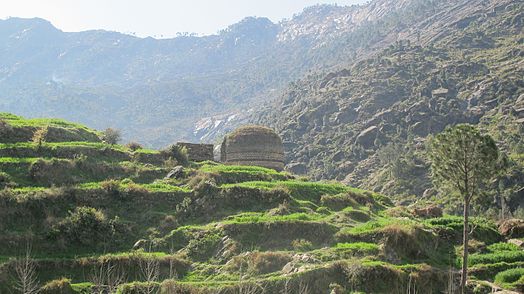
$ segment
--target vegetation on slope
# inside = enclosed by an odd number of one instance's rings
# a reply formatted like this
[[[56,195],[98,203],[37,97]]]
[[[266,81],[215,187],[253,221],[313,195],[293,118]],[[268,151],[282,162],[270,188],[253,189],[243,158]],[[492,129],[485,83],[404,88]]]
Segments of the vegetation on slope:
[[[360,188],[372,190],[390,196],[398,203],[407,203],[422,199],[441,202],[453,213],[452,207],[458,207],[446,191],[437,195],[428,175],[429,165],[424,144],[428,136],[443,131],[446,126],[462,123],[476,124],[495,139],[501,150],[508,154],[511,168],[485,191],[491,196],[490,202],[497,202],[497,210],[492,204],[475,208],[494,216],[503,208],[507,217],[510,213],[523,216],[522,183],[524,179],[522,160],[523,146],[524,85],[521,78],[524,74],[521,66],[524,56],[522,49],[522,3],[513,1],[493,1],[478,3],[467,1],[427,19],[420,23],[407,27],[395,37],[397,41],[375,55],[340,70],[327,73],[315,73],[291,85],[279,101],[254,118],[254,122],[274,126],[285,141],[288,168],[307,174],[316,179],[335,179]]]
[[[388,198],[380,194],[349,187],[335,182],[312,182],[294,175],[258,167],[221,165],[213,162],[189,163],[177,178],[163,178],[176,163],[163,152],[130,149],[120,145],[110,145],[100,142],[70,141],[44,142],[39,150],[35,143],[2,137],[10,143],[0,142],[0,165],[3,182],[0,192],[0,267],[0,292],[9,291],[15,286],[17,269],[28,247],[37,278],[35,282],[46,293],[88,293],[99,290],[123,293],[247,293],[322,293],[330,290],[344,293],[355,291],[370,293],[404,293],[410,288],[425,293],[445,291],[456,276],[462,222],[460,218],[447,216],[422,220],[405,207],[394,207]],[[490,281],[509,290],[519,288],[518,269],[524,262],[520,249],[506,243],[494,224],[480,218],[472,220],[474,245],[471,257],[472,278]],[[40,177],[32,176],[37,162]]]

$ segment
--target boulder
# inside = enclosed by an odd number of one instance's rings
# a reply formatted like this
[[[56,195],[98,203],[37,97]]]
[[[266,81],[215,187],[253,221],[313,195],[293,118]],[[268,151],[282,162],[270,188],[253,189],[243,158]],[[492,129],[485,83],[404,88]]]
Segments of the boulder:
[[[364,147],[364,148],[368,148],[373,146],[375,140],[378,135],[380,129],[376,126],[372,126],[364,130],[357,136],[356,141],[358,143]]]
[[[147,247],[147,245],[148,241],[144,239],[141,239],[137,241],[133,246],[133,250],[143,249]]]
[[[290,172],[294,174],[301,175],[303,175],[307,173],[307,169],[306,164],[294,162],[296,163],[291,163],[287,165],[286,169]]]
[[[506,242],[512,244],[513,244],[519,247],[524,249],[524,240],[518,239],[511,239]]]
[[[171,170],[166,176],[165,179],[178,179],[182,177],[184,172],[184,170],[183,166],[177,166]]]
[[[524,236],[524,220],[520,219],[508,219],[499,224],[499,228],[498,226],[499,231],[504,237],[509,238],[523,238]]]

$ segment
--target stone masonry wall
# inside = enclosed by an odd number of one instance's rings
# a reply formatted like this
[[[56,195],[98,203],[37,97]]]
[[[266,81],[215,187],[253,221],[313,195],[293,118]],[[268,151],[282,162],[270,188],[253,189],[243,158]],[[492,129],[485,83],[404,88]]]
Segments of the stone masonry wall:
[[[210,144],[197,144],[189,143],[179,142],[178,141],[177,146],[184,147],[187,149],[188,158],[190,161],[194,161],[199,162],[208,160],[212,161],[214,160],[214,156],[213,152],[214,148],[214,145]]]

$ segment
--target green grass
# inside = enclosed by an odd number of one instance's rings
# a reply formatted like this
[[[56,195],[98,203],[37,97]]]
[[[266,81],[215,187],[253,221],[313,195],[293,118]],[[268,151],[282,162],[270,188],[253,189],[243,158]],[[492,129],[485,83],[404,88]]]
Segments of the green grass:
[[[143,188],[149,192],[182,192],[187,193],[192,191],[185,187],[175,186],[163,183],[159,183],[139,184],[130,182],[137,187]],[[87,183],[83,183],[78,185],[79,188],[85,190],[91,190],[102,189],[101,182],[91,182]],[[131,185],[125,181],[120,181],[119,189],[125,190]]]
[[[300,213],[295,213],[287,215],[278,215],[272,216],[267,214],[261,213],[244,213],[238,215],[227,218],[223,223],[257,223],[268,222],[266,223],[275,222],[302,221],[318,221],[322,220],[322,216],[312,214]]]
[[[514,268],[516,269],[511,269],[501,272],[496,275],[494,280],[495,284],[507,289],[512,289],[516,286],[518,285],[519,286],[524,287],[524,268]]]
[[[509,243],[496,243],[488,246],[487,249],[491,252],[495,252],[514,251],[521,251],[522,249],[517,246],[517,245]]]
[[[344,229],[341,233],[353,235],[366,234],[375,232],[379,231],[385,227],[391,225],[399,225],[408,228],[416,224],[415,222],[407,219],[383,218],[380,218],[361,224],[351,228]]]
[[[176,186],[171,185],[163,183],[152,183],[150,184],[145,184],[139,185],[142,187],[146,189],[151,192],[185,192],[187,193],[192,191],[189,188]]]
[[[0,118],[3,119],[7,122],[12,126],[17,127],[38,127],[53,126],[65,128],[76,129],[82,129],[90,132],[97,133],[92,129],[90,129],[83,125],[66,121],[61,119],[45,118],[36,118],[28,119],[18,116],[6,113],[0,113]]]
[[[12,192],[17,193],[21,193],[36,192],[40,192],[50,189],[46,187],[21,187],[19,188],[15,188],[11,189]]]
[[[81,141],[77,142],[46,142],[42,143],[42,147],[56,148],[65,147],[81,147],[102,148],[110,148],[122,150],[126,148],[121,145],[112,145],[100,142],[86,142]],[[0,143],[0,149],[13,148],[37,148],[38,144],[31,142],[18,142],[16,143]]]
[[[26,158],[8,157],[0,157],[0,163],[12,163],[16,164],[25,163],[29,163],[27,164],[33,163],[42,158]]]
[[[512,262],[524,262],[524,249],[519,251],[500,251],[492,253],[485,253],[487,254],[479,253],[471,254],[468,260],[468,264],[472,266],[479,264],[485,264],[503,262],[511,263]]]
[[[141,148],[143,149],[138,149],[134,151],[134,153],[151,154],[158,154],[161,152],[157,150],[147,149],[145,149]]]
[[[307,200],[317,202],[319,201],[321,196],[327,194],[333,195],[354,190],[359,190],[337,183],[329,183],[311,182],[293,181],[277,181],[273,182],[261,181],[253,181],[234,184],[230,184],[222,185],[223,188],[233,187],[237,186],[239,187],[263,189],[270,190],[279,188],[289,190],[292,196],[293,197],[299,200]]]
[[[335,246],[336,249],[346,249],[358,251],[371,252],[378,252],[379,248],[380,247],[376,244],[372,243],[360,242],[357,242],[353,243],[337,243]]]
[[[264,168],[265,167],[249,166],[224,165],[214,165],[206,164],[199,168],[201,171],[206,172],[212,172],[210,173],[216,172],[221,173],[238,172],[254,174],[268,174],[272,175],[279,174],[283,174],[285,173],[278,172],[272,169]]]

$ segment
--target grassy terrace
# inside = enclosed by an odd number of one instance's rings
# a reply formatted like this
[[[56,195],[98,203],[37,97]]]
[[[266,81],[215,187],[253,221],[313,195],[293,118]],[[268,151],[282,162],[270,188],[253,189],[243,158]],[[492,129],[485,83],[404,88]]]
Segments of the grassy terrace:
[[[36,128],[48,125],[55,128],[55,141],[43,143],[41,147],[28,141],[0,143],[0,239],[0,273],[0,293],[8,292],[12,282],[8,268],[29,239],[33,245],[33,256],[38,267],[37,273],[41,282],[71,287],[69,293],[90,293],[94,284],[92,274],[103,265],[126,271],[125,284],[120,286],[120,293],[136,293],[148,288],[142,273],[144,262],[158,266],[160,275],[152,284],[157,292],[176,293],[182,289],[188,293],[213,293],[227,289],[232,293],[238,293],[239,281],[266,288],[267,293],[280,293],[284,286],[291,287],[290,293],[299,293],[299,285],[308,285],[313,293],[320,293],[336,284],[348,291],[368,293],[387,293],[394,288],[405,294],[408,280],[416,284],[419,292],[428,293],[439,287],[444,292],[448,278],[446,274],[450,266],[459,266],[458,252],[462,222],[461,217],[447,216],[422,220],[405,211],[395,216],[391,201],[383,195],[350,187],[334,182],[312,182],[290,174],[260,167],[223,165],[212,162],[189,163],[176,179],[163,179],[174,165],[154,150],[140,149],[133,151],[122,145],[109,145],[93,140],[89,136],[98,132],[59,120],[28,120],[4,114],[0,114],[13,127],[25,128],[25,141]],[[472,278],[494,282],[508,289],[518,289],[522,274],[518,268],[524,266],[522,250],[504,243],[494,224],[479,217],[471,220],[475,227],[473,238],[483,244],[471,256]]]

